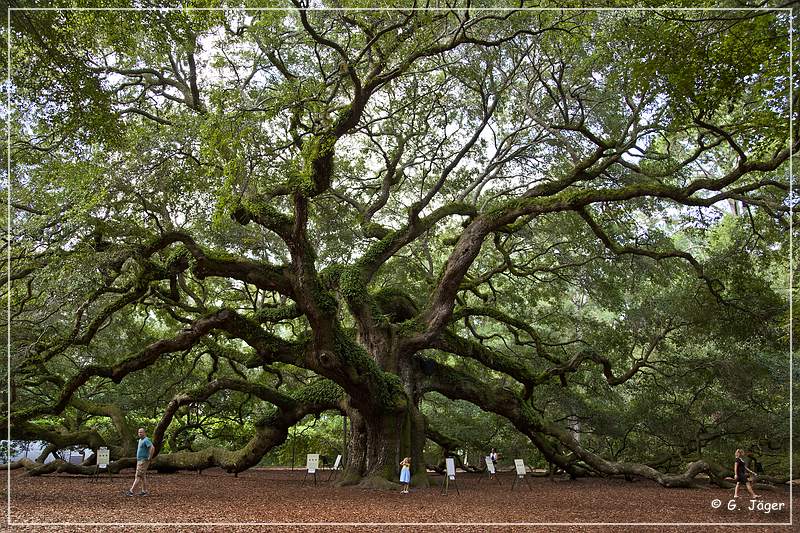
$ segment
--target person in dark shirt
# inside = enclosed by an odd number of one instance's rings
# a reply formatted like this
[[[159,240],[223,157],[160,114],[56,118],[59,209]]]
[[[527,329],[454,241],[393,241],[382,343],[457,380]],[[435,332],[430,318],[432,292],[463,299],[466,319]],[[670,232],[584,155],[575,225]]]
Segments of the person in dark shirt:
[[[744,483],[752,499],[753,498],[760,498],[761,496],[754,493],[751,481],[747,474],[749,472],[755,474],[753,471],[747,468],[742,458],[744,454],[741,449],[737,449],[735,453],[734,472],[734,479],[736,483],[734,493],[734,498],[739,498],[739,490],[740,484]]]

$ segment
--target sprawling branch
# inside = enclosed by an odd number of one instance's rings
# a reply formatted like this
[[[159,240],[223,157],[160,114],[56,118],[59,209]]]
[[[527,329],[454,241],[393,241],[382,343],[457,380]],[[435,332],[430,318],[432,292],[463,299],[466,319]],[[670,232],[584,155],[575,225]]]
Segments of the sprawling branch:
[[[107,417],[111,419],[120,438],[121,456],[127,456],[131,454],[135,438],[135,429],[133,424],[129,420],[122,408],[114,404],[103,404],[80,398],[73,397],[70,402],[70,405],[86,413],[98,416]]]
[[[608,461],[582,447],[574,438],[569,431],[547,421],[533,409],[529,402],[523,400],[515,393],[505,388],[498,389],[471,375],[427,359],[420,360],[421,368],[426,375],[423,388],[427,391],[437,391],[452,399],[459,399],[471,402],[485,410],[504,416],[523,433],[529,436],[536,435],[531,441],[538,445],[542,436],[553,438],[572,452],[576,458],[584,462],[593,470],[601,474],[611,476],[618,475],[639,476],[654,480],[666,487],[685,487],[694,485],[694,478],[701,473],[715,474],[706,462],[698,461],[691,463],[684,474],[665,474],[643,464]],[[547,457],[557,464],[558,457]],[[552,450],[539,448],[544,454]]]
[[[246,259],[233,259],[225,257],[215,257],[213,253],[207,251],[200,247],[190,235],[180,232],[168,232],[142,247],[139,253],[144,257],[149,257],[175,243],[179,242],[184,245],[195,261],[193,272],[201,279],[214,276],[239,280],[253,285],[264,290],[275,291],[289,297],[293,297],[291,279],[288,267],[272,265],[266,262]],[[176,259],[176,267],[180,262],[180,255]]]
[[[203,401],[220,390],[234,390],[247,393],[276,406],[272,412],[256,422],[256,433],[242,449],[231,451],[223,448],[213,447],[194,452],[186,451],[156,456],[153,467],[159,470],[200,469],[218,466],[230,472],[240,472],[257,464],[266,452],[286,439],[289,428],[308,415],[334,409],[342,409],[343,390],[330,381],[318,381],[302,388],[291,395],[281,393],[272,388],[240,380],[219,378],[198,389],[177,395],[171,400],[154,432],[153,441],[158,453],[162,446],[164,434],[180,406]]]
[[[507,374],[529,388],[539,384],[550,378],[547,374],[537,373],[523,357],[516,357],[488,348],[482,344],[459,337],[452,333],[445,331],[432,342],[432,347],[450,353],[476,360],[488,368]]]
[[[369,297],[365,289],[370,283],[381,266],[405,246],[412,242],[445,218],[454,215],[471,216],[477,214],[473,205],[455,203],[447,205],[434,211],[428,216],[415,220],[409,225],[397,231],[387,231],[378,242],[372,244],[361,258],[353,265],[344,269],[338,279],[340,292],[345,298],[351,311],[358,320],[363,335],[374,326],[375,318],[372,314]]]
[[[82,445],[96,450],[98,447],[107,446],[107,442],[97,431],[90,429],[72,431],[68,431],[63,428],[48,426],[26,422],[16,423],[11,426],[11,434],[13,439],[32,441],[44,441],[53,445],[58,449],[66,448],[71,446]],[[118,457],[122,449],[118,447],[113,447],[112,452]]]
[[[617,202],[645,197],[664,198],[686,205],[711,205],[727,197],[727,193],[723,192],[709,199],[699,198],[693,195],[701,190],[720,191],[751,172],[766,172],[775,170],[788,158],[789,148],[782,150],[768,161],[745,161],[719,179],[698,178],[684,187],[668,186],[657,182],[641,183],[614,189],[595,188],[578,191],[565,190],[549,196],[541,196],[543,191],[532,189],[520,199],[509,202],[505,205],[476,217],[464,230],[449,257],[439,282],[420,318],[425,327],[409,344],[420,348],[426,346],[440,333],[449,321],[452,314],[456,294],[464,277],[480,251],[483,241],[489,233],[507,225],[524,216],[569,211],[579,211],[594,203]],[[800,148],[800,142],[796,142],[793,150]],[[572,175],[577,175],[577,168]]]
[[[675,250],[660,252],[638,247],[616,244],[595,220],[586,208],[581,208],[576,211],[606,247],[614,253],[618,255],[630,254],[643,256],[658,260],[662,260],[672,258],[678,258],[683,259],[689,263],[696,272],[698,277],[704,280],[709,290],[718,300],[722,301],[720,290],[721,283],[717,280],[711,278],[706,275],[701,264],[689,253]]]
[[[89,365],[83,368],[79,373],[68,380],[62,389],[59,398],[54,404],[24,409],[12,409],[11,419],[13,423],[30,420],[36,417],[46,414],[58,414],[71,402],[75,392],[92,378],[97,377],[106,377],[117,383],[129,374],[147,367],[156,362],[163,354],[176,352],[188,349],[194,346],[198,341],[212,330],[221,327],[231,320],[234,313],[228,310],[222,310],[196,320],[191,327],[183,330],[173,338],[160,340],[149,345],[139,353],[116,364],[107,366],[97,365]]]

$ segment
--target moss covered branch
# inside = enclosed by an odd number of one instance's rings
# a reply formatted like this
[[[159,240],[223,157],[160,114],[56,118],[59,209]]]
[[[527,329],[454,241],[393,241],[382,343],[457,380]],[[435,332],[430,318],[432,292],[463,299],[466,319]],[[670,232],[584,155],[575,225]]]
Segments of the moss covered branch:
[[[643,477],[657,482],[666,487],[689,487],[695,484],[695,479],[700,473],[716,474],[710,464],[701,460],[689,464],[684,474],[667,474],[643,464],[609,461],[581,446],[569,431],[547,421],[531,404],[509,389],[494,387],[466,373],[428,359],[419,361],[426,373],[424,389],[439,392],[452,399],[466,400],[485,410],[505,417],[520,431],[530,437],[532,441],[548,459],[557,464],[564,459],[552,455],[553,448],[546,445],[543,437],[553,438],[562,446],[569,450],[576,460],[580,460],[593,471],[604,476],[614,476],[619,475]],[[558,466],[570,467],[569,462]]]

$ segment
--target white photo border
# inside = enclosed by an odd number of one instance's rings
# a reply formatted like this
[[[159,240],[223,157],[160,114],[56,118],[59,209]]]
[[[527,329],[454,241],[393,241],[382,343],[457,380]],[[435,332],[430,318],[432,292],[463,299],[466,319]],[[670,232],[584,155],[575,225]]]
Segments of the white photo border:
[[[173,7],[122,8],[28,7],[14,8],[7,6],[7,24],[6,115],[7,137],[6,142],[7,172],[6,177],[7,215],[7,283],[9,288],[7,303],[7,455],[9,459],[7,471],[7,507],[6,522],[9,526],[232,526],[455,526],[602,526],[793,526],[793,420],[792,416],[793,396],[793,297],[793,156],[793,7],[761,8],[623,7],[479,8],[469,7],[470,11],[657,11],[763,11],[787,13],[789,18],[789,247],[789,284],[788,289],[789,313],[789,523],[754,522],[746,523],[722,522],[528,522],[152,522],[12,522],[11,509],[11,432],[10,428],[11,408],[11,194],[12,190],[11,167],[11,13],[17,11],[298,11],[295,7],[221,7],[217,8]],[[400,7],[374,8],[331,8],[309,7],[305,11],[453,11],[454,8],[422,8]]]

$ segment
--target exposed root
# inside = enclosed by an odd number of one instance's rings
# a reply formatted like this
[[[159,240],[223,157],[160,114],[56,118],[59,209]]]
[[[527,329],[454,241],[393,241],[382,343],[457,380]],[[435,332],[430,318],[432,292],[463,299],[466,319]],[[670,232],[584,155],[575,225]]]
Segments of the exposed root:
[[[356,474],[350,474],[344,473],[339,480],[334,483],[334,486],[341,487],[357,485],[361,481],[361,477]]]
[[[361,479],[361,480],[357,485],[357,487],[366,489],[389,490],[399,490],[400,486],[399,483],[393,482],[379,476],[368,476]]]
[[[417,475],[412,476],[411,485],[412,487],[421,488],[429,488],[431,485],[428,475],[421,475],[417,474]]]

